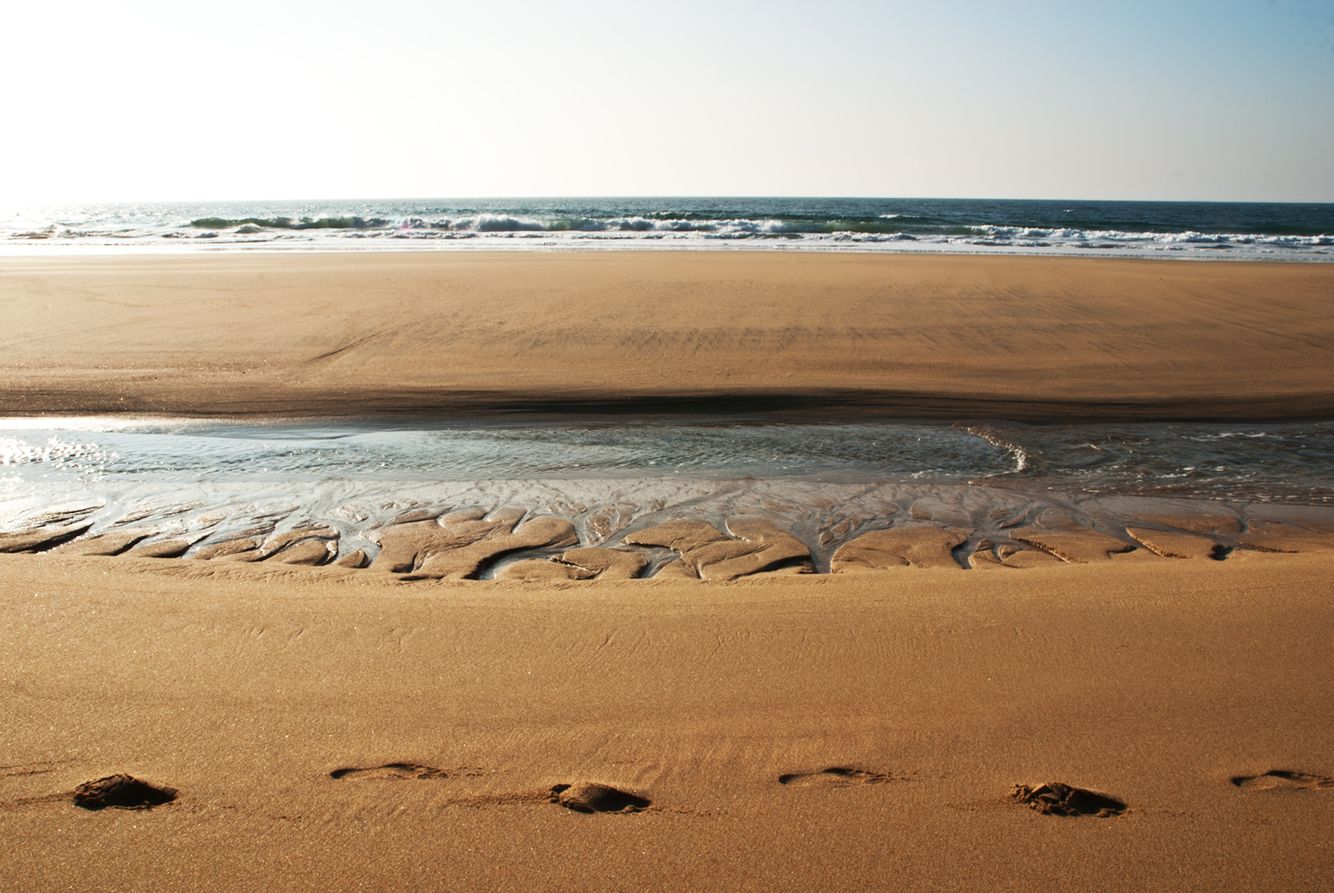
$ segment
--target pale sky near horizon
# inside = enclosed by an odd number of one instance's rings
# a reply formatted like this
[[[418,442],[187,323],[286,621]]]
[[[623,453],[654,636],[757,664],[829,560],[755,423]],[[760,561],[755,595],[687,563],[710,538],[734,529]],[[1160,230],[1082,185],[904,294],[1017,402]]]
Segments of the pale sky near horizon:
[[[371,3],[338,0],[201,3],[68,1],[0,6],[0,206],[68,201],[587,195],[823,195],[1300,201],[1334,201],[1334,0],[1054,2],[638,2]]]

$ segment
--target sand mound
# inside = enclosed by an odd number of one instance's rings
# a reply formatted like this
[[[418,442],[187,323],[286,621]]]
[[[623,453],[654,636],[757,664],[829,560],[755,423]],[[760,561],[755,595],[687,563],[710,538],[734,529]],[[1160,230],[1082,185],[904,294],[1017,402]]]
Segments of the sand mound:
[[[1271,770],[1257,775],[1234,776],[1230,782],[1239,788],[1259,790],[1319,790],[1334,789],[1334,778],[1319,775],[1288,770]]]
[[[1110,817],[1122,814],[1126,808],[1125,802],[1108,795],[1076,787],[1060,782],[1050,782],[1036,786],[1016,785],[1009,796],[1042,814],[1073,817],[1081,816]]]
[[[331,779],[355,778],[366,779],[442,779],[447,777],[447,773],[443,770],[426,765],[407,762],[394,762],[368,767],[342,767],[334,770],[329,773]]]
[[[173,801],[178,796],[175,789],[150,783],[126,774],[116,774],[80,784],[73,793],[73,803],[82,808],[95,811],[110,807],[125,809],[147,809]]]
[[[673,520],[637,531],[625,537],[624,544],[668,548],[678,553],[680,565],[667,573],[709,580],[726,580],[793,567],[809,570],[810,550],[795,537],[765,520],[756,518],[734,518],[727,521],[728,534],[708,522],[682,519]]]
[[[887,773],[880,773],[852,767],[831,767],[815,771],[783,774],[778,777],[778,782],[783,785],[794,785],[799,786],[816,785],[843,786],[857,784],[874,784],[892,781],[894,777]]]
[[[578,782],[571,784],[559,784],[552,787],[550,793],[550,801],[571,810],[588,813],[599,812],[636,812],[649,806],[651,801],[647,798],[606,785],[592,782]]]

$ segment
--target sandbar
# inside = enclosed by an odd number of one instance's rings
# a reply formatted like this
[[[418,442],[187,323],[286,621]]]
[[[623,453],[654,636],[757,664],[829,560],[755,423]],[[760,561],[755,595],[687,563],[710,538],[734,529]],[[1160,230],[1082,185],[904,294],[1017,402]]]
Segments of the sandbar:
[[[1014,420],[1269,419],[1327,417],[1334,412],[1334,265],[1007,257],[610,251],[606,252],[271,253],[193,256],[0,258],[0,415],[121,413],[247,417],[487,416],[502,414],[784,413],[805,417],[1005,418]]]

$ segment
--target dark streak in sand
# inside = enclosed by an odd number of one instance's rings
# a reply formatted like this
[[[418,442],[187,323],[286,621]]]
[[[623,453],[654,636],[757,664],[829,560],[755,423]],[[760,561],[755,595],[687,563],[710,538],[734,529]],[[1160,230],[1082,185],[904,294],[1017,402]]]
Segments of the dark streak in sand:
[[[1186,398],[1102,401],[1001,397],[915,391],[855,389],[704,391],[652,393],[586,391],[534,392],[403,387],[390,390],[340,388],[335,392],[297,387],[260,393],[221,387],[198,400],[154,393],[151,384],[127,383],[96,392],[77,387],[15,385],[0,395],[0,414],[184,416],[220,419],[277,419],[443,422],[650,419],[766,420],[800,422],[821,422],[1002,419],[1035,424],[1089,422],[1262,422],[1319,420],[1334,417],[1334,392],[1298,396],[1232,397],[1220,394]]]

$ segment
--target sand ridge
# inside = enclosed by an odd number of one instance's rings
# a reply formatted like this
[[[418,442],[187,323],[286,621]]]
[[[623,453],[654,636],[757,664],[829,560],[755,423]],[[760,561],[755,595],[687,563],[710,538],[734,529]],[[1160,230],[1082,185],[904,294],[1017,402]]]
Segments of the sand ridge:
[[[1334,551],[1334,510],[1326,506],[1230,505],[1223,511],[1212,501],[1123,497],[1090,497],[1081,502],[988,504],[997,494],[970,486],[939,489],[902,507],[893,502],[879,506],[891,516],[867,514],[848,525],[848,512],[823,513],[827,521],[812,538],[812,526],[802,514],[770,519],[739,514],[726,516],[721,526],[691,515],[699,501],[682,499],[682,507],[665,516],[650,511],[638,519],[629,504],[619,506],[620,530],[605,522],[608,508],[583,506],[577,521],[516,506],[411,509],[381,525],[347,528],[347,538],[330,524],[309,522],[300,506],[290,508],[300,520],[283,530],[275,530],[276,517],[260,519],[247,514],[224,526],[225,514],[206,506],[194,515],[170,506],[155,530],[141,511],[103,517],[95,506],[42,511],[8,522],[17,529],[0,532],[0,553],[171,559],[341,568],[396,575],[404,581],[501,579],[534,582],[583,581],[617,582],[652,577],[718,582],[756,576],[876,573],[900,568],[1021,569],[1047,565],[1154,559],[1238,560],[1254,555]]]

